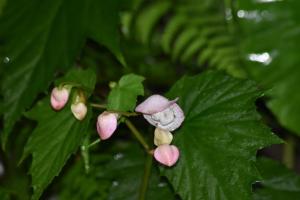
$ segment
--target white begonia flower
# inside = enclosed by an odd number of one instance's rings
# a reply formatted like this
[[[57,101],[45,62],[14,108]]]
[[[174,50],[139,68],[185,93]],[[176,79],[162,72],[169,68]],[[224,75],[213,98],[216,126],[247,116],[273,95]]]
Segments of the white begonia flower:
[[[170,101],[166,98],[160,95],[152,95],[143,102],[136,107],[136,112],[140,112],[143,113],[144,118],[151,124],[161,129],[169,131],[173,131],[179,127],[184,120],[184,114],[182,110],[176,102],[179,99],[177,98],[174,100]]]

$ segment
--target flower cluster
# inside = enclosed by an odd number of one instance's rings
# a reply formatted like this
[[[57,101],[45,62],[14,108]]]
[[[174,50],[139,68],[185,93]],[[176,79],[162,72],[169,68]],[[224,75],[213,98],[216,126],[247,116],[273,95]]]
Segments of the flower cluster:
[[[72,89],[72,85],[62,85],[52,89],[50,100],[51,106],[54,110],[58,111],[64,108],[68,101]],[[87,113],[87,107],[85,103],[85,97],[82,91],[80,90],[76,90],[73,99],[71,106],[71,110],[75,118],[81,121],[82,120],[84,119]]]
[[[170,101],[166,98],[160,95],[152,95],[139,105],[136,107],[135,111],[143,114],[144,118],[152,125],[156,127],[154,134],[154,143],[157,147],[154,151],[154,158],[159,162],[164,165],[169,166],[173,166],[177,161],[179,157],[179,151],[177,147],[171,144],[173,137],[172,133],[169,131],[173,131],[179,127],[184,120],[184,114],[182,110],[176,102],[178,98],[174,100]],[[118,122],[119,114],[111,112],[105,111],[99,115],[97,121],[97,131],[101,139],[104,140],[110,138],[117,128]]]
[[[136,107],[135,111],[138,112],[143,113],[144,118],[151,124],[156,127],[154,134],[154,144],[158,147],[154,151],[154,158],[159,162],[164,165],[168,166],[172,166],[176,163],[178,159],[180,154],[178,149],[175,145],[171,145],[173,137],[172,133],[169,131],[173,131],[181,125],[184,120],[184,114],[182,110],[176,102],[179,99],[177,98],[174,100],[170,101],[166,98],[160,95],[152,95],[143,102]]]

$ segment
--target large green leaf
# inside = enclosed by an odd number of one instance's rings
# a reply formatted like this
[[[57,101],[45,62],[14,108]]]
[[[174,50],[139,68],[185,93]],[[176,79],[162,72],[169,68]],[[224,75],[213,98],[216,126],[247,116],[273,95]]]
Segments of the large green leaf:
[[[92,0],[90,14],[88,31],[89,31],[88,35],[94,40],[101,44],[105,45],[117,58],[125,66],[125,61],[123,56],[121,52],[119,32],[119,9],[118,0],[104,0],[100,1],[96,0]]]
[[[54,72],[58,69],[62,70],[72,66],[75,58],[84,42],[84,23],[86,19],[87,6],[79,1],[73,1],[71,7],[68,0],[41,1],[35,0],[30,2],[23,0],[8,1],[1,19],[0,24],[1,28],[0,33],[0,37],[3,41],[4,59],[4,63],[2,67],[6,69],[2,88],[4,93],[4,108],[5,112],[4,117],[4,134],[2,134],[2,143],[6,142],[8,135],[12,128],[15,122],[21,115],[23,111],[31,105],[38,93],[46,89],[48,85],[54,76]]]
[[[65,0],[42,1],[36,0],[31,1],[21,0],[14,1],[8,1],[6,5],[0,20],[0,37],[1,61],[1,69],[4,73],[4,78],[2,88],[4,95],[4,132],[2,135],[2,145],[6,142],[9,133],[15,123],[26,109],[30,107],[35,99],[37,94],[45,90],[53,78],[56,71],[60,71],[72,67],[79,52],[84,43],[86,37],[92,37],[102,44],[107,45],[120,59],[121,55],[119,47],[117,35],[118,33],[116,25],[119,19],[116,17],[110,18],[107,13],[117,16],[119,11],[108,1],[86,0],[88,1],[73,0],[75,1]]]
[[[264,88],[271,88],[268,93],[269,101],[267,101],[267,105],[276,116],[281,124],[296,134],[300,135],[300,126],[299,122],[300,118],[300,95],[298,86],[300,85],[300,59],[299,55],[300,51],[299,47],[300,39],[300,16],[299,11],[300,1],[296,0],[276,1],[267,1],[239,0],[237,6],[237,17],[242,30],[241,40],[243,43],[242,47],[244,55],[247,60],[246,67],[254,79],[256,79]]]
[[[270,159],[264,158],[260,158],[257,163],[258,169],[262,176],[262,180],[261,182],[262,188],[257,189],[254,194],[254,200],[282,200],[284,199],[289,200],[295,200],[299,198],[300,194],[300,176],[294,172],[289,170],[284,166],[276,161]]]
[[[172,168],[161,168],[162,174],[167,176],[174,188],[184,200],[207,200],[211,199],[234,200],[246,200],[251,198],[251,183],[260,178],[255,167],[256,151],[268,145],[281,141],[274,135],[260,121],[260,117],[256,111],[255,102],[256,98],[261,95],[252,81],[238,80],[217,72],[207,72],[193,77],[184,77],[173,86],[168,95],[171,98],[179,97],[179,104],[184,111],[186,118],[181,128],[173,134],[175,137],[174,144],[179,147],[181,154],[177,165]]]
[[[73,115],[70,109],[71,99],[62,111],[55,111],[50,107],[49,96],[42,101],[38,102],[36,106],[27,114],[28,117],[38,122],[37,126],[26,144],[23,157],[26,157],[30,154],[32,154],[32,163],[30,169],[30,173],[32,177],[32,184],[34,191],[32,198],[34,200],[39,198],[42,192],[53,179],[54,177],[58,175],[60,171],[72,153],[76,151],[87,131],[91,115],[90,111],[89,109],[88,114],[83,121],[78,121]],[[96,78],[92,71],[72,70],[66,76],[64,80],[69,81],[73,78],[81,74],[87,80],[79,79],[77,83],[85,86],[88,88],[94,88]],[[91,93],[87,92],[87,96]]]
[[[142,95],[144,95],[144,89],[142,83],[144,79],[144,77],[138,75],[132,74],[127,74],[129,75],[124,75],[119,81],[116,86],[112,89],[108,97],[108,104],[107,106],[109,110],[126,111],[132,111],[135,107],[137,99],[137,96]]]

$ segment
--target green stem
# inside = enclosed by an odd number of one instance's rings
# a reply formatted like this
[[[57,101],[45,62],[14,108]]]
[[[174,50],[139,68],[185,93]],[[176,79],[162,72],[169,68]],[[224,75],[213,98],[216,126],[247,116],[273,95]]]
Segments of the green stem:
[[[286,143],[284,144],[283,155],[283,162],[289,169],[293,169],[294,168],[295,160],[294,161],[295,153],[295,141],[293,136],[289,135],[288,136],[286,140]]]
[[[83,145],[81,147],[81,154],[83,158],[84,162],[84,165],[85,171],[88,175],[89,172],[90,166],[89,160],[90,162],[89,157],[89,150],[88,145],[89,141],[89,137],[86,137],[84,140]]]
[[[98,139],[96,140],[90,144],[88,145],[88,149],[89,148],[97,144],[102,140]]]
[[[129,119],[125,119],[125,121],[124,119],[125,123],[130,130],[131,132],[141,144],[143,146],[147,153],[150,153],[150,149],[147,143],[144,138],[141,134],[131,122]]]
[[[148,154],[147,156],[145,165],[143,178],[142,183],[139,194],[139,200],[145,200],[145,198],[148,186],[149,180],[151,174],[152,162],[152,156]]]
[[[136,116],[140,115],[139,113],[133,112],[127,112],[112,110],[108,110],[108,112],[117,113],[119,114],[127,117]],[[106,109],[107,107],[107,106],[103,104],[99,104],[91,103],[90,105],[93,107],[102,109]]]
[[[90,105],[93,107],[102,109],[106,109],[106,105],[102,104],[98,104],[92,103]]]

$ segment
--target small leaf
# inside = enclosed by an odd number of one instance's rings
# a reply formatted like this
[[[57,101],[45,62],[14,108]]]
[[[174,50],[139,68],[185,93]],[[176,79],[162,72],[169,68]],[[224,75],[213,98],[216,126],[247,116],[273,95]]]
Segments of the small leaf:
[[[112,89],[108,97],[108,110],[123,111],[134,111],[132,110],[136,107],[137,96],[142,95],[144,95],[144,89],[142,83],[144,79],[144,77],[138,75],[132,74],[127,74],[129,75],[124,75],[119,81],[116,86]]]
[[[298,199],[300,195],[300,176],[294,172],[289,170],[284,166],[276,161],[270,159],[264,158],[260,158],[257,162],[257,166],[260,173],[261,173],[262,179],[261,183],[262,187],[255,190],[254,196],[254,200],[281,200],[285,199],[290,200]]]
[[[260,177],[255,167],[256,151],[268,145],[281,141],[269,131],[261,122],[254,103],[256,99],[261,95],[252,81],[246,81],[232,78],[221,73],[213,72],[207,72],[200,75],[192,77],[185,77],[178,81],[172,88],[168,94],[170,98],[180,97],[178,103],[184,111],[186,118],[181,128],[174,133],[174,145],[178,146],[180,153],[180,158],[176,165],[172,168],[161,168],[162,174],[168,177],[176,192],[184,199],[193,200],[222,199],[236,200],[245,199],[250,199],[251,195],[251,184]]]

